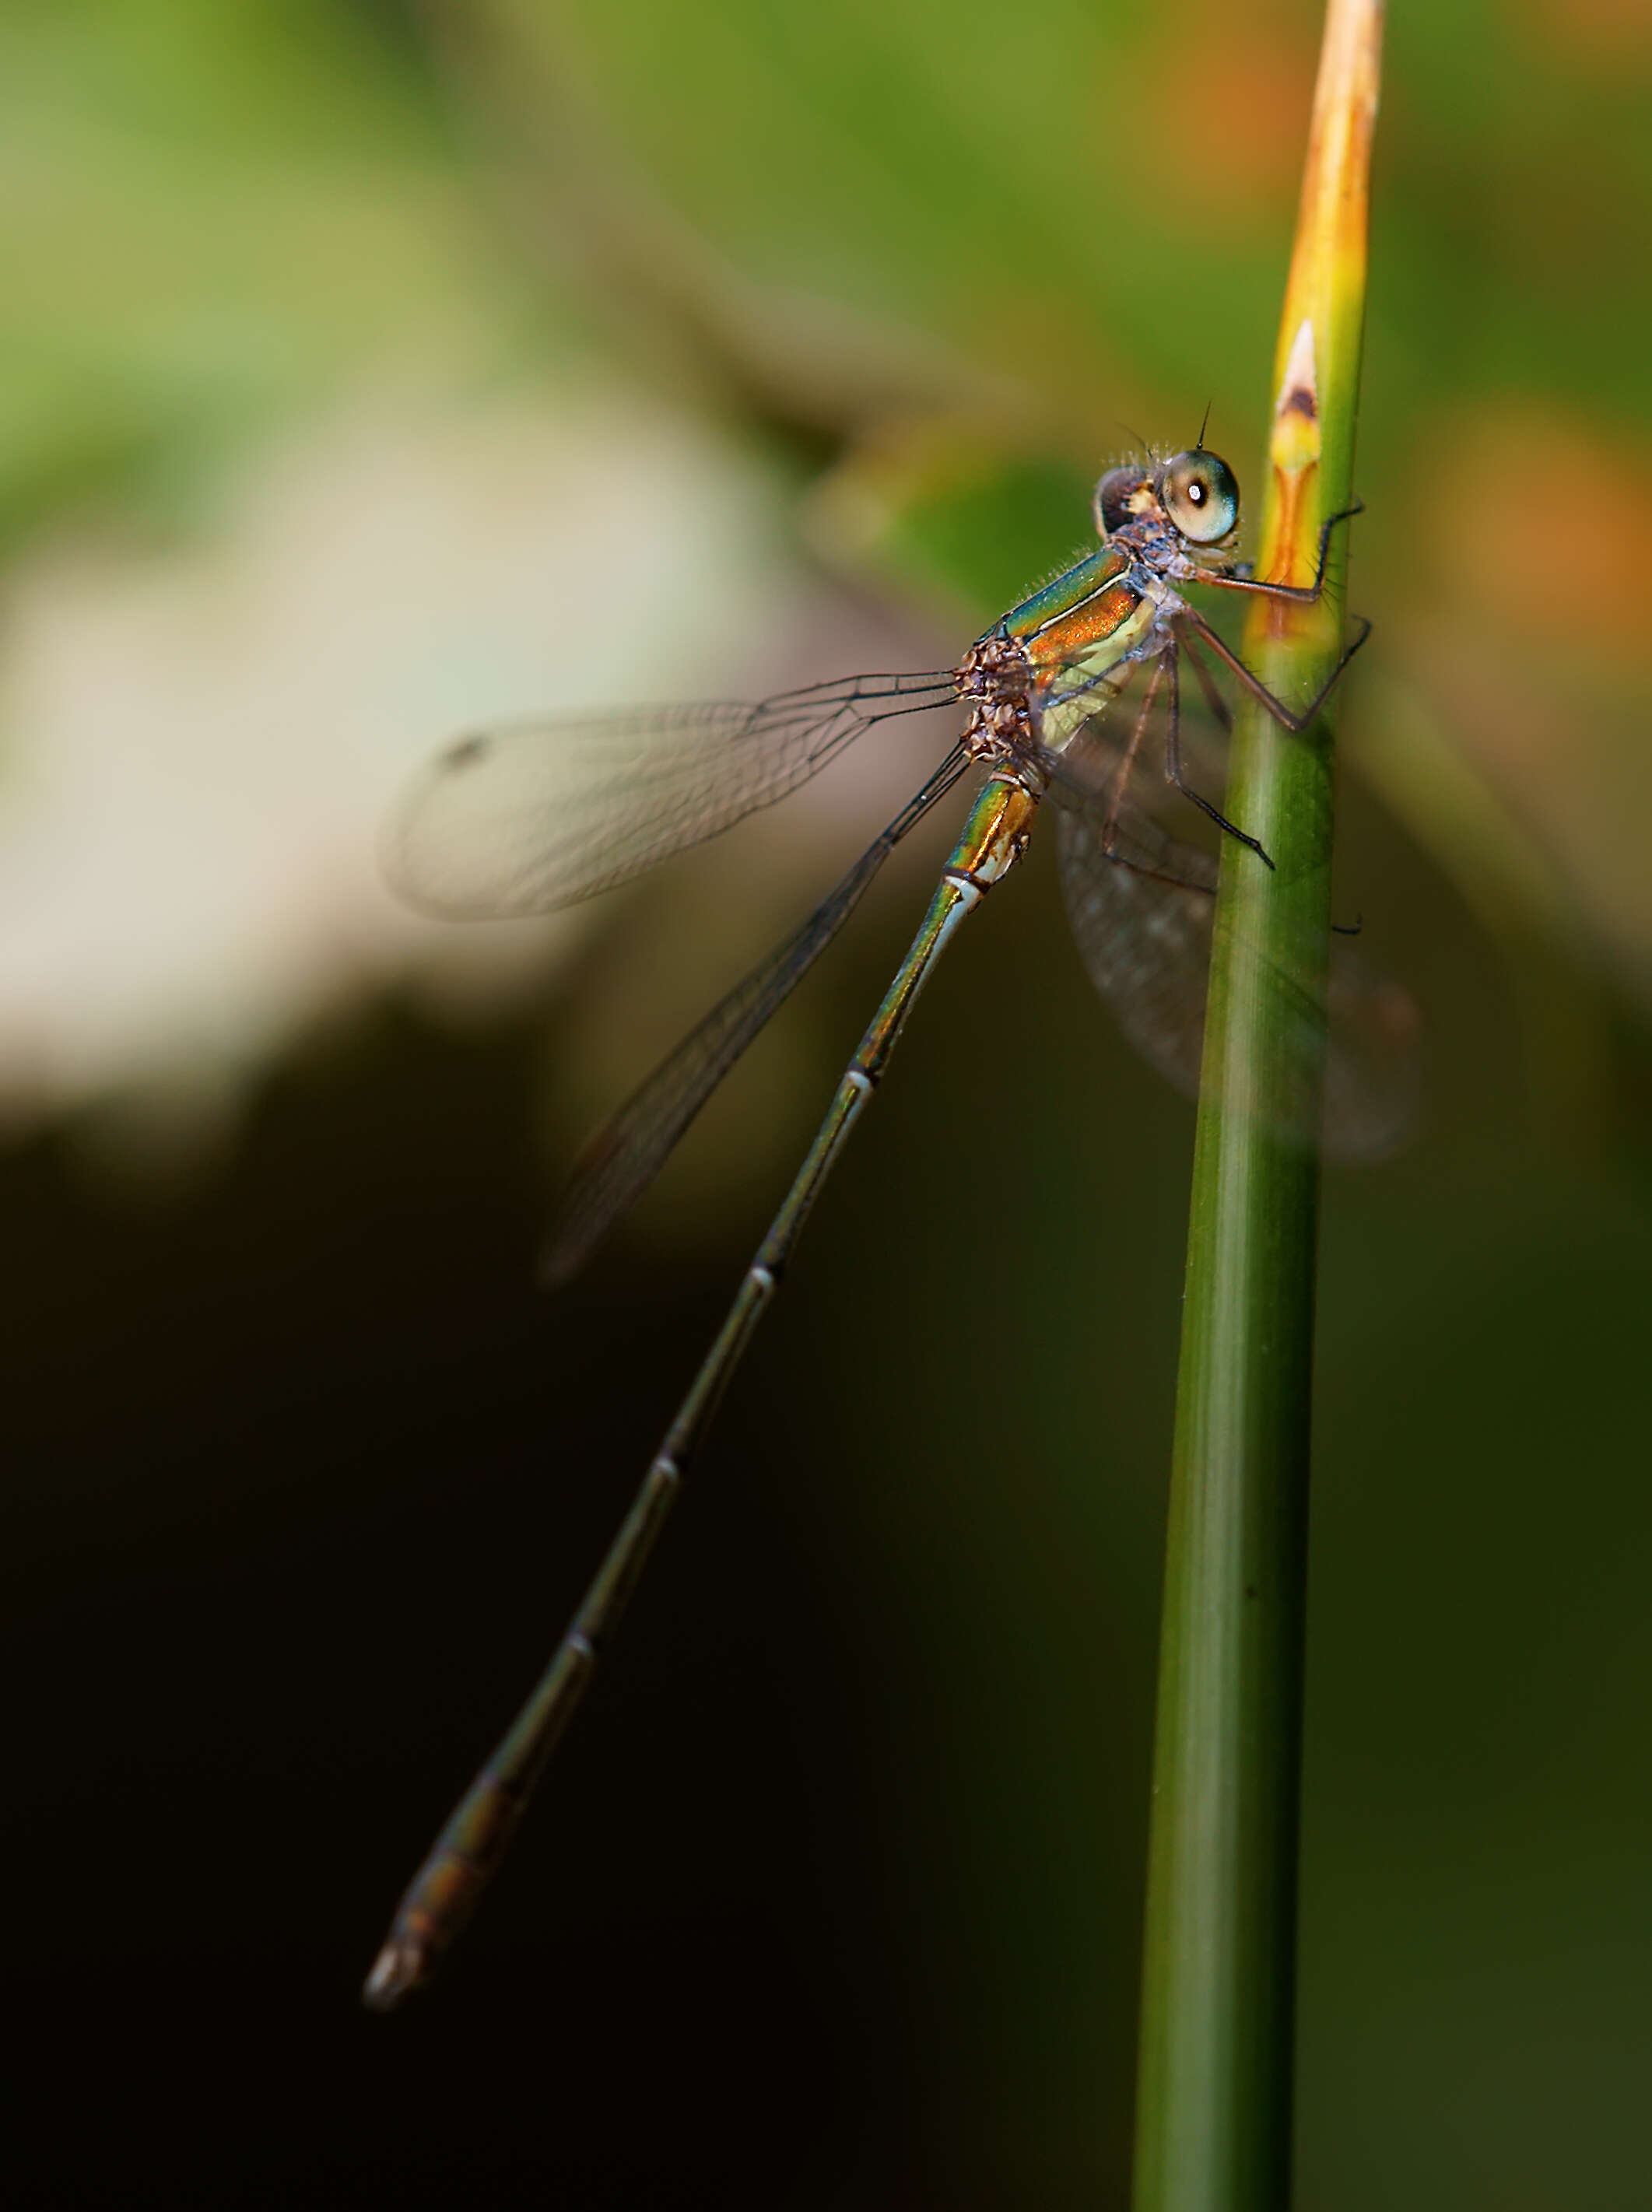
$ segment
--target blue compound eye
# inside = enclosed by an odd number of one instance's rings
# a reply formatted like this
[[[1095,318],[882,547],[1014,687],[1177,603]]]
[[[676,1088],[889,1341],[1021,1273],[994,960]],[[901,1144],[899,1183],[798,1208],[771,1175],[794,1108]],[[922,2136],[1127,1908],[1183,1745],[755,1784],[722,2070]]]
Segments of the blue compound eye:
[[[1167,518],[1182,538],[1193,544],[1210,545],[1226,538],[1238,526],[1239,494],[1236,479],[1225,461],[1204,448],[1198,448],[1175,456],[1165,465],[1160,477],[1159,496]]]

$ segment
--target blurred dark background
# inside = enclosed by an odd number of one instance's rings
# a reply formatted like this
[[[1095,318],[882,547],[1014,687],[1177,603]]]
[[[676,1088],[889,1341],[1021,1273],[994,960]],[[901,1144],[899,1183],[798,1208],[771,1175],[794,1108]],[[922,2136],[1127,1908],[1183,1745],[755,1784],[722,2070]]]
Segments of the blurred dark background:
[[[1151,1701],[1192,1115],[1128,1057],[1066,942],[1050,854],[1026,869],[945,963],[732,1394],[640,1603],[490,1903],[440,1986],[401,2016],[374,2019],[355,1995],[392,1905],[438,1820],[541,1663],[699,1355],[914,921],[951,823],[890,866],[850,937],[710,1110],[638,1217],[571,1291],[533,1288],[538,1237],[577,1142],[745,962],[820,893],[934,757],[939,734],[915,732],[846,763],[778,814],[575,916],[513,930],[446,931],[399,915],[373,839],[400,778],[465,721],[539,706],[753,691],[857,667],[949,663],[987,618],[1082,541],[1098,466],[1132,442],[1186,443],[1212,401],[1211,437],[1253,487],[1319,28],[1315,9],[1036,0],[161,0],[0,9],[0,1160],[13,1911],[7,1981],[25,2054],[8,2128],[9,2195],[29,2205],[1090,2206],[1127,2202]],[[1418,1141],[1382,1168],[1327,1175],[1306,1777],[1298,2202],[1305,2212],[1619,2212],[1651,2194],[1647,1343],[1652,1321],[1652,11],[1634,0],[1520,0],[1395,11],[1380,131],[1354,602],[1379,628],[1347,698],[1339,896],[1429,1024],[1430,1104]]]

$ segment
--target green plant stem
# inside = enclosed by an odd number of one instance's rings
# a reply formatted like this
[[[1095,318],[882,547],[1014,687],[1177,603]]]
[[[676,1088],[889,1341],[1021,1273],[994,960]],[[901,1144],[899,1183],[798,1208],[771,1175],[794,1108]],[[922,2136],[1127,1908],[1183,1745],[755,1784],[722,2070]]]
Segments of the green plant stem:
[[[1222,861],[1195,1158],[1168,1535],[1151,1818],[1137,2130],[1135,2212],[1284,2212],[1290,2190],[1297,1866],[1318,1166],[1312,1152],[1275,1133],[1322,1080],[1323,1025],[1303,1021],[1302,981],[1322,981],[1331,938],[1332,744],[1324,718],[1298,738],[1248,705],[1236,722],[1227,807],[1277,861],[1272,875],[1229,840]],[[1310,579],[1321,521],[1349,502],[1364,291],[1366,176],[1381,21],[1379,0],[1330,0],[1293,266],[1282,325],[1258,574],[1281,581]],[[1303,611],[1260,600],[1246,638],[1246,659],[1286,700],[1310,696],[1339,650],[1345,552],[1339,546],[1321,606]]]

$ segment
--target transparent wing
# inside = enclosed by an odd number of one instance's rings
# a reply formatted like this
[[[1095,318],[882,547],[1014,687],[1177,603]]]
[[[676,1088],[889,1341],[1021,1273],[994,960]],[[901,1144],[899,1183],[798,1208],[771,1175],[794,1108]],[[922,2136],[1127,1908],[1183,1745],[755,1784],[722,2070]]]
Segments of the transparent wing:
[[[718,1084],[841,928],[890,852],[969,768],[962,746],[954,750],[805,923],[726,994],[656,1069],[590,1146],[578,1165],[542,1261],[542,1277],[557,1285],[574,1275],[616,1220],[647,1185]]]
[[[1405,986],[1382,971],[1340,937],[1333,943],[1325,1004],[1329,1033],[1322,1143],[1333,1158],[1375,1159],[1393,1153],[1411,1138],[1420,1117],[1422,1100],[1422,1020],[1417,1003]]]
[[[1118,809],[1108,830],[1109,802],[1078,799],[1055,786],[1058,850],[1064,896],[1074,938],[1088,972],[1133,1048],[1175,1086],[1191,1097],[1198,1091],[1217,868],[1210,854],[1175,841],[1136,809]]]
[[[1215,854],[1173,837],[1128,794],[1139,785],[1145,745],[1131,757],[1127,712],[1109,718],[1109,732],[1089,730],[1064,761],[1062,781],[1052,787],[1064,894],[1073,934],[1088,971],[1133,1046],[1178,1089],[1193,1097],[1199,1090],[1217,872]],[[1256,1108],[1273,1125],[1341,1158],[1378,1158],[1402,1143],[1415,1121],[1418,1100],[1418,1016],[1409,994],[1339,936],[1333,939],[1324,988],[1309,980],[1319,963],[1305,958],[1298,973],[1273,963],[1276,987],[1301,1025],[1304,1048],[1324,1036],[1327,1049],[1323,1109],[1309,1095],[1271,1098]]]
[[[945,704],[956,696],[951,672],[864,676],[781,695],[757,704],[686,705],[558,717],[499,726],[458,739],[438,754],[415,780],[393,817],[384,846],[384,866],[394,889],[418,908],[450,918],[517,916],[554,910],[617,884],[792,793],[873,722]]]

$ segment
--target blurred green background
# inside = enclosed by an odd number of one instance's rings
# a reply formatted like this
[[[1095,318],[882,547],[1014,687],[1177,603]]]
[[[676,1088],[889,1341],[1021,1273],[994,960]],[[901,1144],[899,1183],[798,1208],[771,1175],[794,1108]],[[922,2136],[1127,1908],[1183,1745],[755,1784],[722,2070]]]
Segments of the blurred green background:
[[[0,9],[0,1224],[3,1224],[11,1976],[30,2057],[8,2166],[30,2205],[1091,2205],[1126,2203],[1156,1615],[1191,1129],[1108,1030],[1039,854],[941,970],[816,1224],[598,1693],[465,1954],[405,2017],[368,2020],[357,1986],[402,1881],[561,1626],[903,945],[951,823],[884,879],[634,1220],[558,1301],[532,1290],[532,1254],[560,1172],[589,1129],[744,963],[807,908],[933,758],[918,731],[650,882],[544,927],[445,932],[398,914],[376,873],[375,827],[408,768],[468,719],[600,699],[747,693],[863,667],[930,667],[1086,532],[1087,486],[1133,434],[1185,443],[1212,402],[1211,437],[1254,487],[1318,30],[1309,6],[1037,0],[130,0]],[[1352,599],[1377,622],[1345,717],[1339,902],[1423,1000],[1430,1109],[1418,1141],[1382,1169],[1327,1175],[1304,1828],[1298,2202],[1303,2212],[1619,2212],[1652,2193],[1652,10],[1642,0],[1488,0],[1395,10],[1379,134]]]

